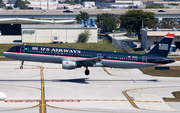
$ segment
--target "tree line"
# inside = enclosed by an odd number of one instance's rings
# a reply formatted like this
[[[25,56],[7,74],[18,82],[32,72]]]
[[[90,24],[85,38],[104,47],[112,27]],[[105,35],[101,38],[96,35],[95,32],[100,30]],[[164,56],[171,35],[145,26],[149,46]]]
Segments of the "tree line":
[[[27,9],[27,4],[30,4],[30,2],[26,0],[24,1],[20,0],[16,0],[15,5],[14,3],[14,8]],[[6,6],[3,1],[4,0],[0,0],[0,8],[4,8],[8,10],[13,10],[13,7],[9,6],[6,7]],[[7,4],[11,4],[11,3],[9,0]]]
[[[96,24],[101,30],[101,32],[112,32],[120,27],[124,28],[129,32],[135,32],[140,38],[140,30],[142,27],[142,24],[144,24],[143,26],[150,27],[148,28],[152,28],[156,27],[156,24],[157,22],[155,18],[154,13],[150,12],[145,12],[142,10],[129,10],[124,14],[116,16],[114,14],[106,13],[99,14],[97,15]],[[84,20],[85,21],[89,19],[89,14],[86,12],[82,12],[78,15],[77,15],[76,19],[80,24],[80,20]]]

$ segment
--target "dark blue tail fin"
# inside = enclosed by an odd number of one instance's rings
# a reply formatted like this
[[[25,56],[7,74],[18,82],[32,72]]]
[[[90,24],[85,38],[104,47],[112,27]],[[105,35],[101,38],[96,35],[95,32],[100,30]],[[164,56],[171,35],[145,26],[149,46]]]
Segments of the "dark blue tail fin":
[[[167,55],[168,55],[171,44],[174,37],[174,34],[170,34],[168,33],[155,47],[147,54],[152,54],[157,55],[163,57],[167,57]]]

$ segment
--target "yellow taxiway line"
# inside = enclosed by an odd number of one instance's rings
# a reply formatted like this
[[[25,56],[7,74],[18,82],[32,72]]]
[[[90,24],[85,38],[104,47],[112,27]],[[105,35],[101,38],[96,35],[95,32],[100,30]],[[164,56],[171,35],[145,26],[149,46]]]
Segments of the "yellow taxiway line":
[[[43,71],[44,67],[40,66],[35,66],[38,67],[42,70],[40,72],[41,80],[41,90],[40,88],[36,88],[36,89],[40,89],[41,91],[41,100],[5,100],[8,102],[13,101],[17,102],[15,101],[22,101],[22,102],[26,101],[35,102],[40,101],[38,105],[30,107],[24,108],[15,109],[7,110],[1,110],[4,111],[9,111],[20,110],[33,108],[38,107],[40,107],[40,113],[46,113],[46,106],[54,108],[67,110],[80,111],[87,111],[85,110],[72,109],[59,107],[48,105],[47,106],[46,101],[57,101],[55,100],[45,100],[45,95],[44,82]],[[139,89],[143,90],[141,89],[150,89],[148,88],[135,88],[137,89],[132,89],[123,91],[123,93],[127,99],[128,100],[123,100],[107,99],[78,99],[80,100],[74,99],[60,99],[59,101],[75,102],[86,101],[129,101],[133,107],[138,108],[136,109],[148,110],[150,109],[146,109],[140,108],[133,102],[146,102],[159,103],[163,103],[160,101],[147,101],[137,100],[133,100],[128,96],[127,91],[130,91]],[[110,75],[112,76],[114,75],[110,74],[103,66],[104,71]],[[21,87],[25,87],[34,88],[36,87],[22,86],[18,86]],[[1,85],[7,85],[9,84],[0,84]],[[14,86],[16,85],[8,85],[10,86]],[[174,86],[169,86],[172,87],[176,87]],[[152,87],[155,88],[159,88],[157,87]],[[33,68],[31,69],[35,69],[37,68]],[[180,87],[180,86],[176,86],[179,87]],[[166,87],[161,87],[164,88]],[[179,111],[178,109],[177,111]]]
[[[41,74],[41,94],[40,107],[40,113],[46,113],[46,105],[45,96],[44,83],[43,70],[45,68],[40,66],[41,71],[40,76]]]
[[[166,86],[164,87],[156,87],[142,88],[138,88],[134,89],[126,90],[122,92],[124,95],[126,97],[133,107],[138,109],[145,110],[150,110],[148,109],[140,108],[133,102],[142,102],[155,103],[162,103],[162,101],[149,101],[137,100],[133,100],[128,96],[129,95],[125,92],[139,89],[143,90],[141,89],[152,90],[158,90],[159,92],[159,89],[154,89],[157,88],[163,88],[176,87],[180,87],[180,86]],[[102,67],[104,71],[108,74],[112,76],[115,76],[113,75],[106,70],[105,67]],[[180,110],[173,110],[176,111],[180,111]],[[162,90],[160,91],[164,91],[166,90]]]
[[[37,107],[41,106],[38,104],[38,105],[30,107],[22,108],[16,109],[4,110],[0,110],[0,112],[11,111],[21,110],[34,108]]]
[[[115,76],[113,75],[106,70],[105,67],[102,67],[104,71],[108,74],[112,76]]]
[[[163,87],[151,87],[143,88],[139,88],[131,89],[123,91],[123,93],[128,100],[131,104],[132,106],[138,109],[145,110],[149,110],[151,109],[146,109],[138,107],[134,102],[147,102],[151,103],[149,102],[158,103],[162,103],[162,101],[148,101],[136,100],[132,100],[127,93],[129,91],[141,89],[139,90],[145,90],[143,89],[148,90],[151,88],[153,89],[158,88],[167,88],[176,87],[180,87],[180,86],[165,86]],[[180,111],[180,110],[171,110],[174,111]],[[167,111],[166,109],[165,111]]]

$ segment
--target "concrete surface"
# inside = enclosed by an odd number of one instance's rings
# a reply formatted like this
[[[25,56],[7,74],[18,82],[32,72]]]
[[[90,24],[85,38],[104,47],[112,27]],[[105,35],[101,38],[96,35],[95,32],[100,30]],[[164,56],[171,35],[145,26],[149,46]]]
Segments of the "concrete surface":
[[[167,102],[167,104],[171,107],[175,109],[180,110],[180,102]]]
[[[180,50],[178,49],[177,48],[175,52],[171,52],[170,55],[178,55],[179,57],[180,53]]]
[[[8,35],[0,35],[0,44],[18,44],[22,43],[21,38],[21,34],[20,36],[16,36],[12,35],[14,36]]]
[[[111,112],[118,113],[120,112],[131,113],[137,112],[142,113],[159,113],[180,112],[177,108],[178,103],[172,103],[170,104],[163,101],[162,97],[167,97],[174,98],[171,92],[175,91],[179,91],[180,87],[179,80],[180,82],[180,78],[170,77],[154,77],[144,74],[137,69],[127,69],[95,68],[89,68],[91,72],[90,76],[85,76],[84,73],[85,68],[81,68],[73,70],[63,70],[61,64],[42,63],[30,62],[25,62],[24,69],[20,70],[19,67],[21,63],[20,61],[0,61],[0,90],[5,93],[7,97],[5,101],[0,101],[0,112],[9,113],[13,112],[24,113],[34,113],[38,112],[43,113],[61,113],[59,112],[68,113],[87,113],[91,112],[96,113],[103,112],[113,113]]]
[[[137,38],[129,38],[123,35],[127,34],[125,33],[127,32],[123,33],[125,32],[121,33],[117,33],[111,34],[108,35],[116,39],[117,40],[122,40],[123,41],[128,40],[132,41],[130,40],[137,40]]]

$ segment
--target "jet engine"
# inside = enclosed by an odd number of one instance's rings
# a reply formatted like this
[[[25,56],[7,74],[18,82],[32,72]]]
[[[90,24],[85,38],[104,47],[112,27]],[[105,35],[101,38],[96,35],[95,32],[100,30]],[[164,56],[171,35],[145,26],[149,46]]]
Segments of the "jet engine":
[[[65,69],[75,69],[77,65],[76,62],[70,61],[62,61],[62,68]]]

